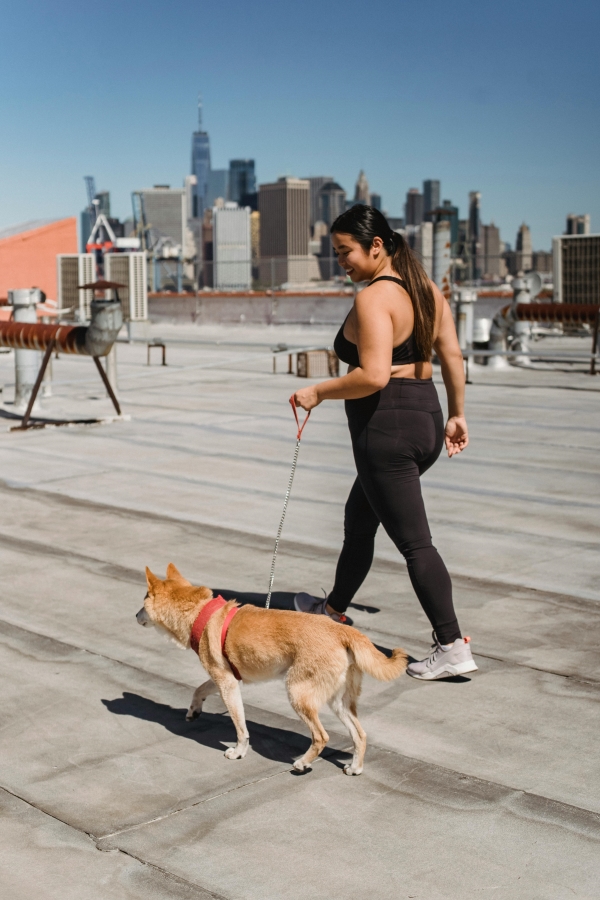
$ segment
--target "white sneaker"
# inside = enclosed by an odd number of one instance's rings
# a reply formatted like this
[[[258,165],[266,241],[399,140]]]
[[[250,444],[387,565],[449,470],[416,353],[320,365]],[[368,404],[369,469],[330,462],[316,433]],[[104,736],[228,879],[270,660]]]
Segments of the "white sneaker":
[[[433,680],[444,677],[466,674],[477,670],[478,668],[473,659],[470,644],[470,637],[461,638],[456,640],[446,649],[440,644],[434,631],[433,635],[434,641],[431,654],[424,660],[410,663],[407,668],[407,674],[415,678],[423,680]]]

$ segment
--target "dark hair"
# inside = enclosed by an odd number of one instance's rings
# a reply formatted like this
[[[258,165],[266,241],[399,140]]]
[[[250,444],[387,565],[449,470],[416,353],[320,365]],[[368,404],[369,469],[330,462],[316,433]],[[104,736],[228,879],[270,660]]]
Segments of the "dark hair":
[[[431,358],[436,309],[434,296],[430,281],[425,272],[421,263],[411,249],[402,235],[392,230],[383,214],[372,206],[357,204],[346,211],[336,218],[331,227],[331,233],[350,234],[367,253],[371,248],[375,237],[380,237],[391,259],[392,267],[406,283],[408,292],[414,309],[414,336],[416,345],[425,361]]]

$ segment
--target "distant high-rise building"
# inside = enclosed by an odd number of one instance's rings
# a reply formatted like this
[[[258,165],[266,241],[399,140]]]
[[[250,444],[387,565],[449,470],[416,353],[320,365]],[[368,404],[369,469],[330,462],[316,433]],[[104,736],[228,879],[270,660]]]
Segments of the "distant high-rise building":
[[[505,268],[504,261],[501,254],[501,244],[499,228],[492,222],[491,224],[482,226],[482,236],[483,276],[491,279],[503,277],[506,273]]]
[[[220,290],[248,290],[251,286],[251,260],[252,252],[251,245],[250,212],[249,208],[240,208],[236,203],[228,202],[222,207],[213,209],[213,285]]]
[[[371,200],[368,181],[363,170],[361,169],[355,186],[354,201],[355,204],[361,204],[370,205]]]
[[[235,202],[241,205],[245,195],[256,193],[255,160],[251,159],[236,159],[230,161],[229,168],[229,192],[228,196],[230,201]]]
[[[418,226],[423,222],[424,212],[424,198],[417,188],[411,188],[406,195],[405,212],[405,219],[406,225]]]
[[[516,262],[517,272],[521,271],[526,272],[532,270],[532,243],[530,229],[524,222],[520,227],[518,232],[516,242]]]
[[[423,183],[424,213],[425,215],[440,206],[440,180],[425,180]]]
[[[553,269],[553,255],[551,251],[533,251],[532,258],[532,268],[534,272],[545,274],[552,273]]]
[[[382,210],[382,198],[380,194],[376,193],[371,193],[371,198],[370,196],[371,201],[370,205],[376,209],[380,211]]]
[[[333,180],[324,184],[319,193],[319,214],[318,219],[330,227],[338,216],[342,214],[346,208],[346,193],[342,187]]]
[[[471,278],[476,279],[481,278],[483,264],[480,204],[481,194],[477,191],[473,191],[469,193],[469,212],[467,238],[468,238],[468,248],[471,265]]]
[[[251,248],[252,252],[252,259],[258,259],[260,252],[260,214],[257,210],[253,210],[250,215]]]
[[[452,253],[456,253],[459,236],[459,211],[458,207],[452,205],[451,200],[444,200],[443,205],[433,208],[423,215],[426,221],[430,221],[435,224],[439,222],[446,221],[450,223],[450,237],[452,248]]]
[[[480,241],[481,229],[480,204],[481,196],[480,192],[474,191],[469,192],[469,207],[468,230],[468,238],[472,241]]]
[[[333,177],[329,176],[313,176],[302,179],[309,182],[310,206],[310,228],[313,229],[316,222],[320,220],[321,213],[320,208],[320,199],[319,194],[322,187],[326,184],[334,181]]]
[[[554,302],[567,303],[600,304],[600,234],[563,235],[553,238],[553,274]]]
[[[318,275],[316,257],[309,255],[310,221],[310,186],[307,180],[287,177],[283,177],[276,182],[259,186],[258,199],[260,218],[260,279],[262,283],[275,285],[287,282],[305,282]]]
[[[194,190],[192,216],[197,219],[202,217],[204,208],[208,205],[206,201],[209,179],[209,175],[211,168],[209,134],[202,129],[202,102],[199,97],[198,104],[198,130],[193,133],[192,140],[191,165],[191,174],[195,175],[197,180]]]
[[[211,169],[208,174],[207,186],[204,198],[204,208],[212,208],[219,197],[223,202],[227,201],[229,194],[229,169]]]
[[[567,215],[565,234],[568,235],[590,235],[591,219],[589,214],[579,215],[571,213]]]

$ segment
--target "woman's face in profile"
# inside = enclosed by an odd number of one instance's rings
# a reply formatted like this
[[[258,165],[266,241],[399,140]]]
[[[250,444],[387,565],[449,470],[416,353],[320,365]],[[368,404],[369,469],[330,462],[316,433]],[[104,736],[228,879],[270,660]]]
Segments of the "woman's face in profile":
[[[376,238],[370,251],[366,252],[360,244],[350,234],[332,233],[332,242],[334,251],[337,255],[339,264],[354,282],[358,283],[370,279],[377,265],[377,260],[380,256],[382,245],[381,239]]]

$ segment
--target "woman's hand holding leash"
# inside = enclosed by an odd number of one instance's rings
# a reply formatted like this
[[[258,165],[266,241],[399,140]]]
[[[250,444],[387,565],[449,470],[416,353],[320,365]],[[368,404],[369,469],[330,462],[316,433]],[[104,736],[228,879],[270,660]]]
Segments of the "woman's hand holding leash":
[[[296,405],[307,411],[311,410],[322,402],[318,395],[317,389],[318,385],[310,385],[295,392],[294,397]]]
[[[454,416],[449,418],[445,428],[445,443],[449,458],[459,453],[466,448],[469,442],[467,424],[464,416]]]

